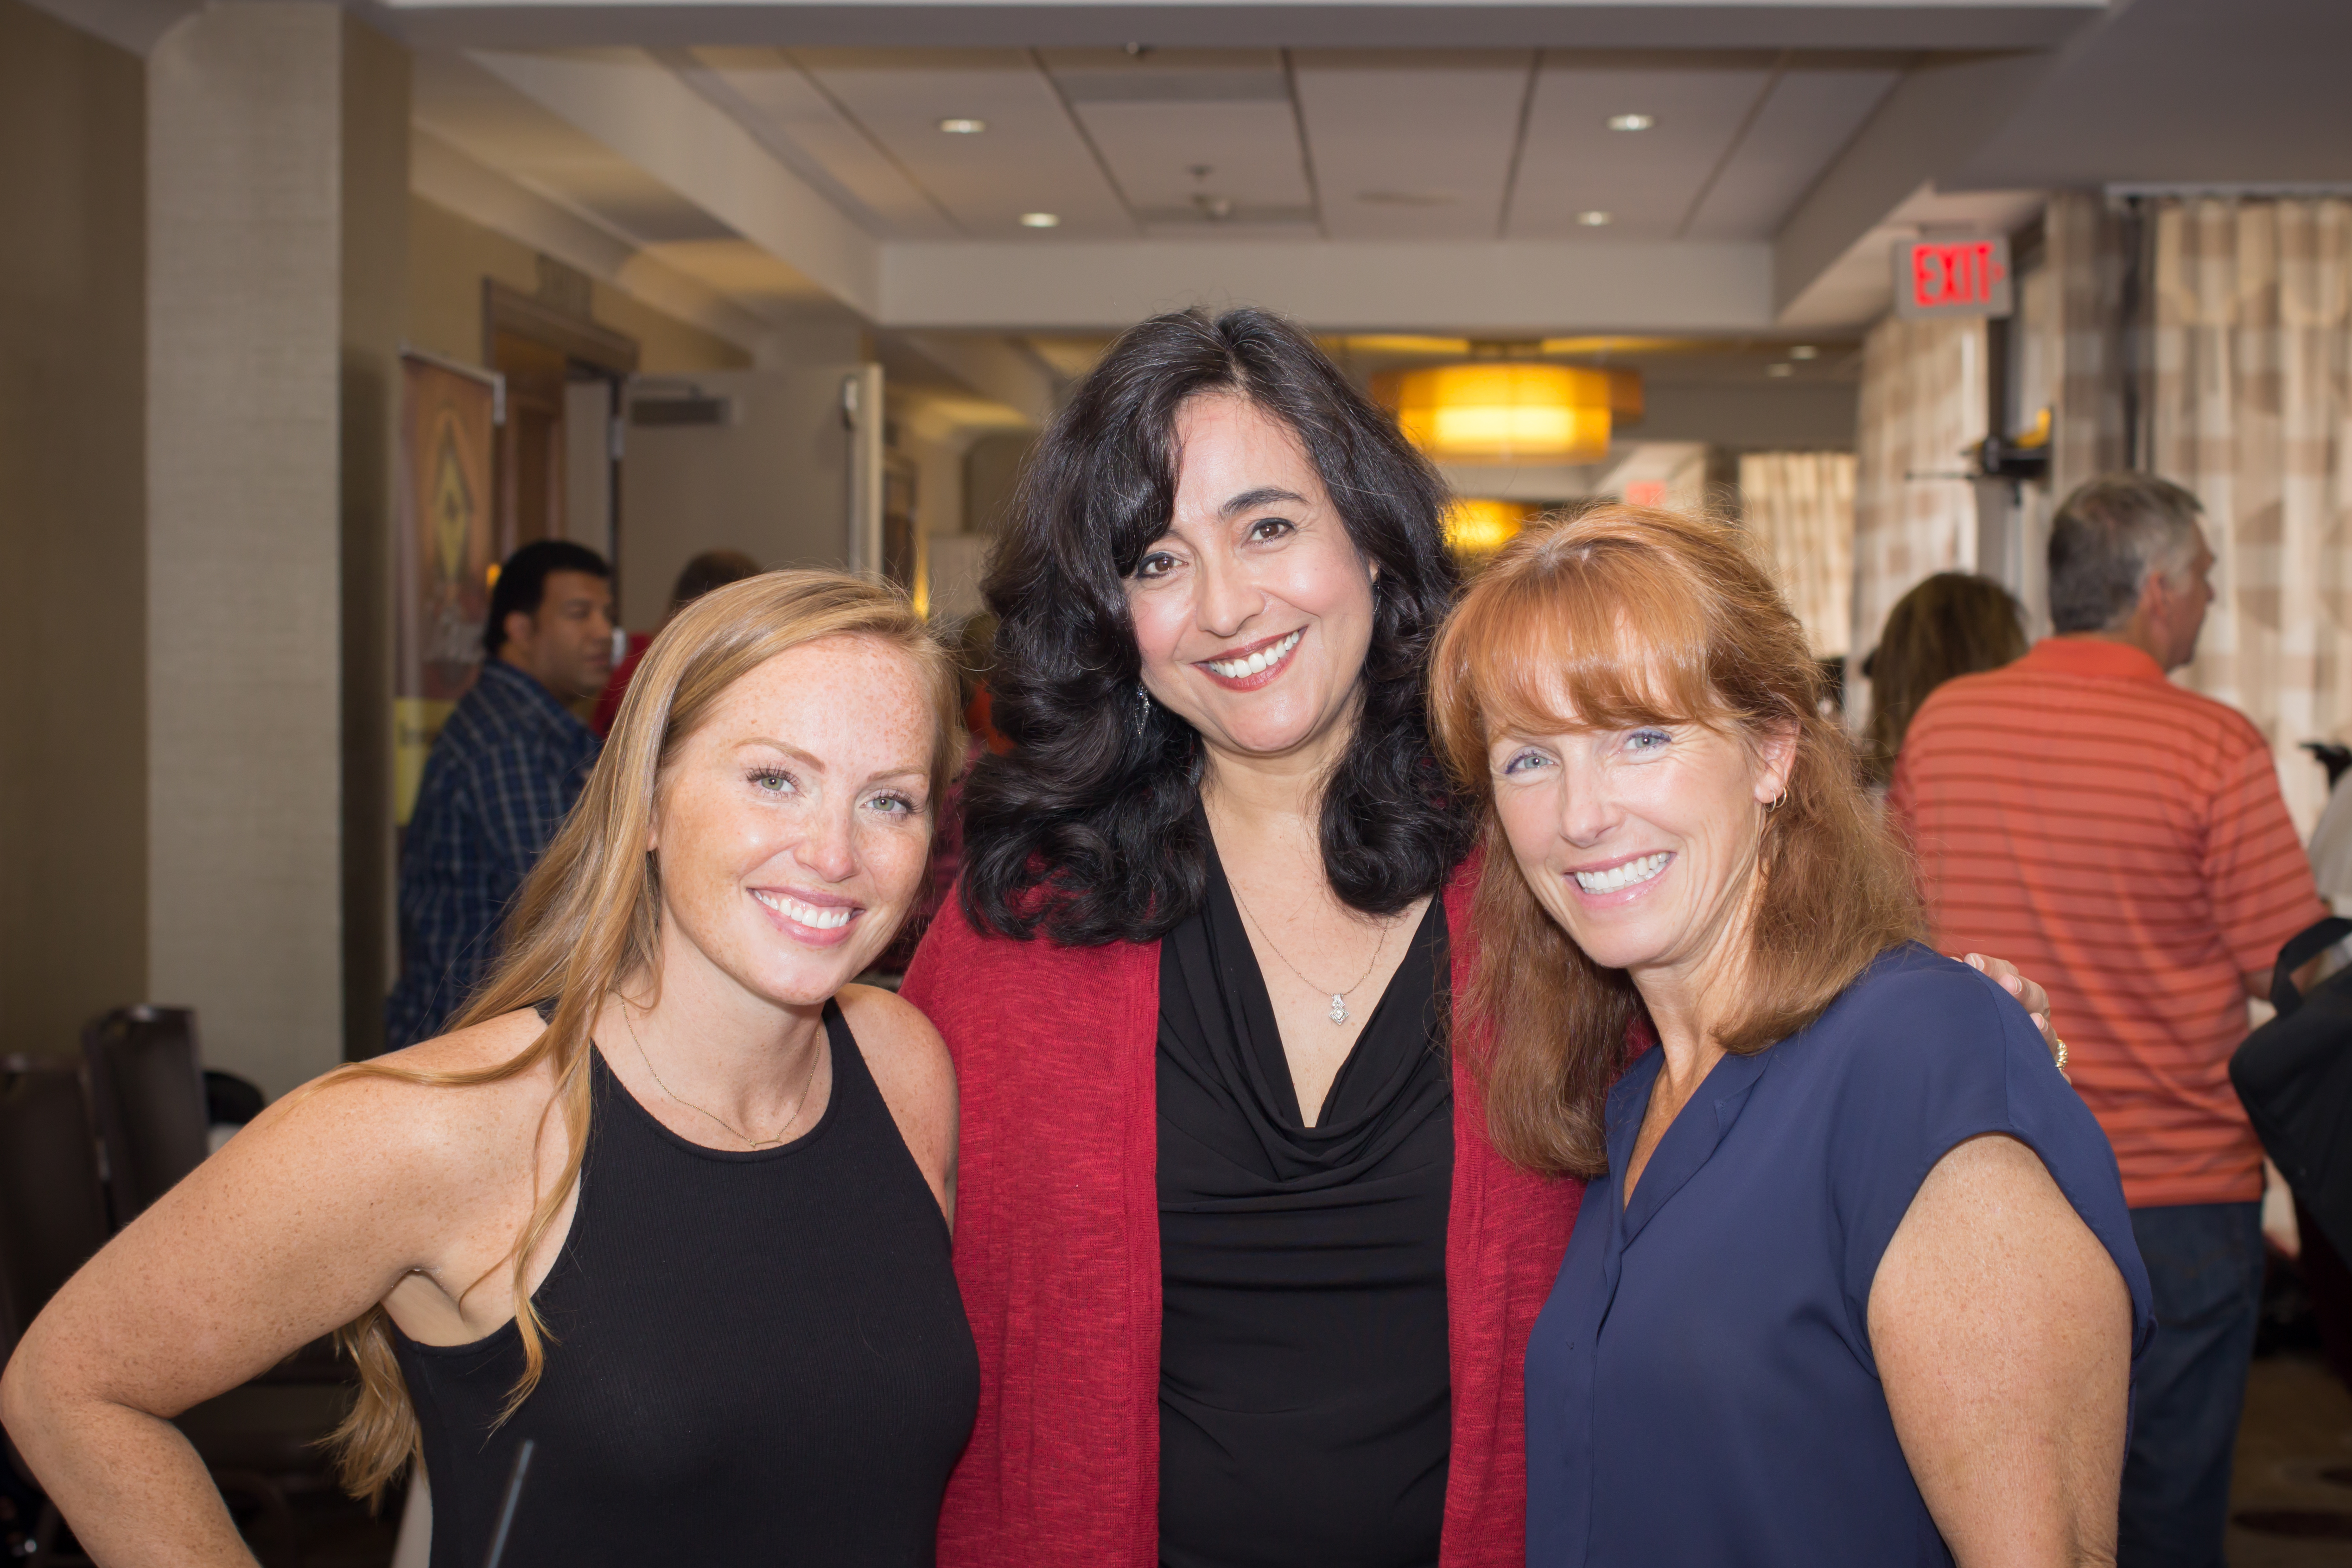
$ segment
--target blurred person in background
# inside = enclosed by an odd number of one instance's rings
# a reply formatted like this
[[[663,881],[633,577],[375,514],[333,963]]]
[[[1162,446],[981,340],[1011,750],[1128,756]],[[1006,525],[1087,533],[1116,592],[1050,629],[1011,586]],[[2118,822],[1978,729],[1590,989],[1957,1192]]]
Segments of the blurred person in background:
[[[991,717],[993,702],[991,682],[993,676],[999,617],[984,609],[966,619],[958,639],[958,655],[966,694],[965,724],[976,745],[1000,754],[1010,746],[995,729]]]
[[[697,555],[687,563],[677,577],[661,625],[667,626],[685,606],[718,588],[758,575],[763,570],[749,556],[732,549],[715,549]],[[628,633],[626,652],[613,671],[597,700],[589,726],[599,737],[609,736],[631,680],[653,639],[652,634]]]
[[[2000,668],[2024,655],[2028,647],[2021,606],[2005,588],[1986,577],[1946,571],[1927,578],[1903,596],[1889,613],[1878,645],[1864,662],[1863,673],[1871,683],[1872,705],[1864,759],[1871,783],[1883,788],[1890,778],[1906,730],[1921,706],[1934,690],[1957,676]]]
[[[402,850],[397,899],[402,970],[385,1004],[386,1050],[398,1050],[438,1033],[495,961],[499,929],[510,904],[580,794],[601,744],[572,709],[603,689],[612,668],[611,570],[601,555],[572,542],[540,539],[519,549],[503,563],[492,591],[484,633],[486,657],[474,686],[456,704],[429,752]]]
[[[2221,1568],[2232,1465],[2264,1276],[2263,1153],[2226,1071],[2247,1030],[2246,999],[2265,998],[2282,944],[2326,913],[2283,798],[2270,747],[2245,716],[2165,678],[2192,659],[2211,595],[2212,559],[2192,494],[2155,476],[2124,472],[2088,481],[2057,509],[2049,547],[2050,610],[2055,632],[2006,669],[1954,679],[1929,695],[1910,726],[1894,770],[1889,809],[1912,837],[1938,946],[1961,944],[2009,954],[2046,984],[2071,1048],[2073,1082],[2115,1146],[2159,1324],[2140,1368],[2117,1553],[2122,1568]]]

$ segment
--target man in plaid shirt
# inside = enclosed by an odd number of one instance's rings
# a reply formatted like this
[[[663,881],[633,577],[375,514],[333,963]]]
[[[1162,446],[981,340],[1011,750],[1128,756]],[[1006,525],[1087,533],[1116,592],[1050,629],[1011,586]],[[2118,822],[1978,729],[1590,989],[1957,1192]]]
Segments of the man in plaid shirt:
[[[611,671],[613,623],[609,567],[594,551],[561,540],[541,540],[522,547],[503,564],[492,591],[481,675],[450,714],[427,758],[403,850],[398,898],[402,971],[386,1003],[386,1050],[400,1049],[439,1033],[491,966],[507,908],[581,792],[602,743],[565,705],[600,693]]]

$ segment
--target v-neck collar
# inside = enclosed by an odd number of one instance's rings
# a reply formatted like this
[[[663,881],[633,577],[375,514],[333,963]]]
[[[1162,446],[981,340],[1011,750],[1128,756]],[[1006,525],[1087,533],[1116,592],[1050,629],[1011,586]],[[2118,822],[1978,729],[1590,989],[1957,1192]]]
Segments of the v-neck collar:
[[[1618,1205],[1622,1245],[1629,1246],[1649,1221],[1711,1157],[1770,1063],[1773,1049],[1750,1054],[1724,1056],[1714,1066],[1677,1113],[1654,1150],[1629,1197]],[[1620,1193],[1652,1092],[1665,1060],[1663,1046],[1654,1046],[1627,1071],[1607,1097],[1607,1124],[1611,1170],[1618,1174]]]

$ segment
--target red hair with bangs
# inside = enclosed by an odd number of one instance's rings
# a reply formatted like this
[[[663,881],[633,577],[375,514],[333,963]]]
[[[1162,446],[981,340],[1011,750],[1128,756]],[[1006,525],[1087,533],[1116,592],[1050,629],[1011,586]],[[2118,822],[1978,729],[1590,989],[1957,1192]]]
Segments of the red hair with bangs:
[[[1489,747],[1496,736],[1698,722],[1753,743],[1792,731],[1796,739],[1785,796],[1766,818],[1755,873],[1760,880],[1739,973],[1746,996],[1727,1015],[1717,1041],[1735,1055],[1758,1052],[1811,1023],[1880,952],[1920,936],[1925,923],[1906,858],[1863,789],[1855,751],[1843,728],[1821,714],[1821,673],[1794,615],[1735,528],[1613,503],[1528,527],[1477,577],[1444,630],[1434,654],[1431,706],[1441,751],[1464,785],[1484,801],[1485,861],[1473,913],[1480,961],[1465,1016],[1486,1019],[1492,1035],[1470,1042],[1495,1144],[1514,1162],[1536,1171],[1591,1177],[1606,1170],[1604,1096],[1624,1065],[1629,1031],[1644,1009],[1628,974],[1595,966],[1546,912],[1521,874],[1494,810]]]

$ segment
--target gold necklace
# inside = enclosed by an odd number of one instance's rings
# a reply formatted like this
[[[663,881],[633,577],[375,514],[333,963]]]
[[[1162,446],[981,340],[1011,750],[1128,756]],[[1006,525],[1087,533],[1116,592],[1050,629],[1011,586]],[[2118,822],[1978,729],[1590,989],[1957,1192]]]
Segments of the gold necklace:
[[[654,1066],[635,1029],[625,999],[620,999],[624,1022],[644,1065],[661,1091],[677,1103],[704,1116],[756,1150],[779,1145],[801,1113],[813,1084],[819,1053],[813,1051],[804,1082],[790,1113],[774,1137],[758,1138],[737,1128],[724,1118],[681,1095],[668,1086]]]
[[[1385,951],[1386,937],[1396,923],[1391,916],[1382,926],[1380,941],[1370,960],[1358,981],[1343,990],[1329,993],[1330,1005],[1327,1017],[1334,1026],[1344,1025],[1352,1017],[1346,1005],[1346,997],[1365,982]],[[1229,883],[1236,906],[1287,968],[1312,990],[1320,991],[1321,988],[1303,974],[1281,950],[1266,929],[1247,908],[1235,887]]]

